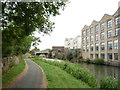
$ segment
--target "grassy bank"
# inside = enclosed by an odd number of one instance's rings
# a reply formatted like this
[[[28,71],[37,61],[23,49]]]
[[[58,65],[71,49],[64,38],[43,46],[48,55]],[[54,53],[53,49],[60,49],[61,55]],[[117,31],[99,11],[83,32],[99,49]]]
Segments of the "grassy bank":
[[[11,69],[10,68],[8,72],[7,70],[7,73],[2,76],[2,87],[4,87],[10,83],[10,81],[12,81],[14,77],[21,73],[25,67],[25,61],[24,60],[20,60],[20,63],[19,64],[15,64]]]
[[[90,87],[95,88],[97,87],[98,88],[104,89],[102,88],[107,89],[112,88],[116,89],[120,89],[120,85],[119,87],[120,83],[120,81],[117,80],[112,78],[108,77],[103,78],[100,82],[100,86],[97,86],[96,83],[95,77],[92,75],[94,74],[92,74],[88,71],[86,69],[82,68],[79,66],[78,65],[66,62],[62,62],[52,61],[48,61],[38,58],[30,58],[33,60],[37,62],[38,63],[42,61],[42,63],[46,63],[47,65],[51,65],[56,66],[60,68],[64,71],[75,77],[76,79],[84,82],[88,84]],[[49,68],[48,68],[48,70],[54,70]],[[41,65],[42,67],[42,64]]]
[[[48,82],[48,88],[90,88],[90,86],[82,81],[80,80],[78,80],[74,77],[66,72],[60,68],[49,64],[41,61],[41,60],[36,59],[32,59],[32,60],[42,67],[46,74],[46,75]]]
[[[86,83],[91,87],[96,87],[96,81],[92,73],[91,73],[86,69],[81,68],[77,65],[65,62],[54,62],[56,61],[52,62],[54,61],[50,62],[52,61],[47,61],[42,59],[34,58],[31,59],[39,62],[42,61],[42,62],[49,63],[51,65],[56,66],[60,68],[74,77],[78,80],[80,80]]]
[[[110,77],[105,77],[107,78],[102,79],[100,83],[100,88],[104,89],[102,88],[106,89],[110,88],[114,88],[118,90],[119,89],[120,90],[120,81],[117,80]]]

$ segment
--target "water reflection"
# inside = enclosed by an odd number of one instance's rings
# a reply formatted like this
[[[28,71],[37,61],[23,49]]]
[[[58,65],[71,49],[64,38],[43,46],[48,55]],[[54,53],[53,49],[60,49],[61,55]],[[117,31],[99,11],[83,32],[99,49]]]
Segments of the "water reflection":
[[[120,80],[120,68],[118,67],[107,66],[97,65],[92,64],[80,63],[80,66],[88,69],[89,71],[90,69],[90,73],[91,72],[95,75],[97,82],[101,81],[99,80],[105,77],[109,76],[113,78],[117,78],[115,79]]]

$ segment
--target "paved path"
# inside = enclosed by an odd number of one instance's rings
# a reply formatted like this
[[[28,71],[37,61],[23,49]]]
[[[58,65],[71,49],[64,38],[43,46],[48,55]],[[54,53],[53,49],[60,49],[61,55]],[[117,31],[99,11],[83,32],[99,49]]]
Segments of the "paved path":
[[[18,81],[16,83],[13,87],[14,88],[40,88],[40,86],[42,83],[42,72],[40,68],[34,63],[29,59],[27,58],[24,60],[26,60],[28,67],[28,69],[25,75]]]

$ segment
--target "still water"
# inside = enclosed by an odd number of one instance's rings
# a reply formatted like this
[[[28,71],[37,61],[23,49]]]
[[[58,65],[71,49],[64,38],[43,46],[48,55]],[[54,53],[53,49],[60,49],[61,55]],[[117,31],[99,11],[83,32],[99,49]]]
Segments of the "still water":
[[[113,78],[117,78],[115,79],[120,80],[120,67],[106,66],[100,65],[88,64],[84,63],[80,63],[80,66],[84,68],[86,68],[91,72],[93,73],[96,78],[97,82],[99,83],[100,80],[105,77],[109,76]]]

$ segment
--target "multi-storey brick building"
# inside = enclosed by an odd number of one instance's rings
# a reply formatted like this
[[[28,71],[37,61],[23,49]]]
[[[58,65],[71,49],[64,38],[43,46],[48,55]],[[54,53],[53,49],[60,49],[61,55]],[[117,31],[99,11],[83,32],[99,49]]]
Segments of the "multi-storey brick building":
[[[116,14],[112,15],[105,14],[100,21],[96,22],[98,21],[93,20],[93,21],[90,26],[85,25],[83,29],[82,30],[82,55],[84,59],[89,58],[93,59],[98,58],[102,58],[106,61],[116,61],[120,60],[120,8],[114,13]]]

